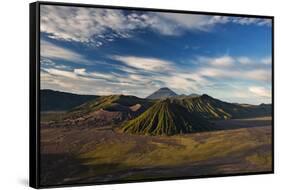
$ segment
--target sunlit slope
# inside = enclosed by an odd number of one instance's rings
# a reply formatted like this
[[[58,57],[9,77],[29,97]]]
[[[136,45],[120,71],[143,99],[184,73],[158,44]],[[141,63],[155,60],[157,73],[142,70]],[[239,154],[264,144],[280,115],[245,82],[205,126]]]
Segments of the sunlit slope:
[[[86,114],[103,109],[104,110],[112,112],[125,112],[140,111],[147,108],[151,103],[151,102],[134,96],[116,95],[111,95],[109,96],[103,96],[96,99],[92,101],[90,101],[77,107],[73,109],[68,113],[71,115],[82,115]],[[139,105],[137,110],[133,110],[134,106],[137,107],[136,105]]]
[[[114,95],[108,96],[102,96],[95,99],[96,100],[89,101],[66,112],[65,113],[57,114],[56,113],[57,117],[48,117],[49,119],[45,121],[49,124],[56,127],[96,127],[107,126],[113,124],[117,124],[122,122],[133,118],[137,116],[146,110],[151,104],[151,102],[144,99],[138,98],[134,96]],[[46,116],[43,117],[47,118]]]
[[[260,116],[271,115],[271,105],[262,104],[257,106],[258,105],[243,105],[225,102],[218,99],[216,99],[208,95],[204,94],[204,95],[196,97],[177,98],[176,97],[174,101],[175,101],[179,104],[183,105],[189,112],[198,114],[199,115],[204,118],[209,119],[225,119],[238,118],[255,117]]]
[[[139,116],[125,124],[122,128],[123,133],[124,132],[136,134],[159,135],[170,135],[188,133],[194,132],[207,131],[212,130],[211,125],[206,119],[199,117],[194,113],[189,112],[188,110],[181,105],[177,103],[171,99],[166,99],[157,102],[146,111]]]

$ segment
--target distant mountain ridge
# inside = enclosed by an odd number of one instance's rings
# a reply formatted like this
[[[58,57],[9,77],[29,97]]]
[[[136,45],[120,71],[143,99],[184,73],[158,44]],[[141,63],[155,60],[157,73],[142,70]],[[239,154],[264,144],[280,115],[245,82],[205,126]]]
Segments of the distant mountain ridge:
[[[150,99],[161,99],[171,97],[177,96],[177,94],[173,91],[170,89],[166,87],[162,88],[161,88],[145,98]]]
[[[189,112],[197,113],[201,115],[201,117],[208,119],[224,119],[241,118],[258,116],[269,115],[271,114],[271,104],[270,106],[266,105],[258,105],[260,106],[252,105],[244,106],[239,104],[235,104],[222,101],[218,99],[216,99],[206,94],[204,94],[200,96],[190,97],[179,99],[175,99],[176,102],[186,107]]]
[[[89,95],[77,95],[68,93],[46,90],[41,90],[41,107],[42,111],[58,111],[62,110],[67,111],[57,117],[46,121],[52,126],[61,127],[99,127],[111,125],[118,125],[123,132],[136,134],[159,135],[170,135],[203,131],[213,130],[212,125],[212,120],[221,120],[267,116],[271,115],[272,108],[271,104],[263,104],[257,105],[230,103],[214,98],[206,94],[200,95],[196,94],[184,95],[178,95],[167,88],[162,88],[152,94],[154,99],[145,99],[134,96],[120,95],[97,96]]]
[[[99,96],[93,95],[80,95],[66,92],[54,91],[56,90],[42,89],[44,90],[40,90],[40,105],[41,111],[63,111],[71,109],[84,103],[88,101],[96,99]]]

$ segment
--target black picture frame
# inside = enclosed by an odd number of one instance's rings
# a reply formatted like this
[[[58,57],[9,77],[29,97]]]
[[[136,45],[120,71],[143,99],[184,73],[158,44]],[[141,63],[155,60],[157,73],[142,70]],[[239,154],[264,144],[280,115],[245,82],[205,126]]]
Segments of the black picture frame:
[[[204,178],[251,175],[264,174],[274,174],[274,16],[255,15],[243,14],[212,12],[191,11],[181,10],[158,9],[154,8],[127,7],[119,6],[100,5],[82,4],[72,3],[50,2],[39,1],[29,4],[30,9],[29,16],[29,33],[30,45],[29,49],[30,55],[30,70],[29,93],[29,120],[30,124],[29,131],[29,185],[34,188],[68,187],[71,186],[97,185],[104,184],[113,184],[137,182],[144,182],[159,181]],[[116,181],[96,183],[95,182],[91,183],[59,185],[50,185],[44,186],[40,184],[40,5],[70,6],[83,7],[113,9],[134,10],[147,11],[151,11],[189,14],[212,15],[255,18],[262,18],[271,19],[272,23],[272,71],[271,75],[272,93],[271,95],[272,99],[272,171],[260,172],[255,172],[232,174],[210,175],[205,175],[193,177],[182,177],[160,178],[148,180],[144,179],[140,180]]]

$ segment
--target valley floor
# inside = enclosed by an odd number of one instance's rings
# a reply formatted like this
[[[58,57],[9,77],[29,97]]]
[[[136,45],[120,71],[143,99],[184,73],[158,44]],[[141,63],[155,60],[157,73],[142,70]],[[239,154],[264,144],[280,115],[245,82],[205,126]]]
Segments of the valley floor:
[[[271,117],[256,118],[219,121],[214,123],[218,131],[171,136],[149,136],[131,135],[117,132],[110,126],[103,128],[53,128],[45,127],[41,128],[41,185],[52,185],[82,183],[96,183],[113,181],[118,182],[133,180],[164,179],[171,177],[192,177],[206,175],[213,175],[243,173],[260,172],[272,171],[272,146],[271,142],[272,136]]]

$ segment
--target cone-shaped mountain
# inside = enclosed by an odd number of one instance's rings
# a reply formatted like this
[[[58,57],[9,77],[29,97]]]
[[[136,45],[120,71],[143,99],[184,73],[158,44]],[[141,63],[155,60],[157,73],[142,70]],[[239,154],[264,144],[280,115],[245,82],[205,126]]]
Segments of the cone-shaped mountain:
[[[166,100],[161,100],[157,102],[147,110],[139,116],[134,119],[129,121],[122,127],[122,131],[125,132],[135,134],[160,135],[170,135],[187,133],[204,131],[208,131],[212,130],[211,124],[205,119],[201,117],[199,117],[194,113],[189,112],[188,110],[181,105],[177,103],[172,99],[164,99]]]
[[[163,99],[165,98],[177,96],[177,94],[173,91],[170,89],[166,87],[162,88],[161,88],[153,93],[146,98],[149,99]]]

